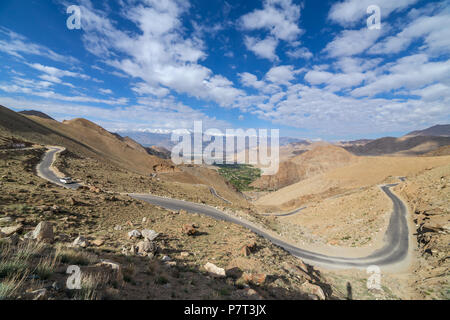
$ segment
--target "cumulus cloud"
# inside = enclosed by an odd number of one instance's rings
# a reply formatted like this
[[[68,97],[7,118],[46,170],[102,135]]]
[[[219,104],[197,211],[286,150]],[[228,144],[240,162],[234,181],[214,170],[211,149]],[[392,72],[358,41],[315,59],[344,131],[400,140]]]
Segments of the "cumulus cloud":
[[[279,41],[272,37],[267,38],[262,40],[252,37],[246,36],[244,41],[245,45],[248,50],[253,52],[257,57],[268,59],[272,61],[279,59],[275,52]]]
[[[343,26],[351,26],[359,22],[364,18],[368,17],[367,12],[367,8],[371,5],[377,5],[380,7],[382,16],[384,18],[388,17],[393,12],[403,10],[419,1],[420,0],[379,0],[375,1],[371,0],[344,0],[333,5],[330,10],[328,17],[330,20]]]
[[[244,94],[241,90],[235,88],[232,82],[219,75],[214,75],[210,69],[203,66],[199,63],[207,56],[203,49],[203,42],[197,37],[185,37],[181,31],[181,23],[182,15],[186,13],[189,7],[188,3],[184,1],[162,1],[149,0],[144,3],[137,4],[133,1],[123,2],[126,7],[123,11],[123,17],[136,25],[140,32],[126,32],[116,29],[113,22],[107,17],[105,13],[94,8],[89,0],[82,0],[83,28],[85,32],[83,39],[87,50],[100,57],[105,57],[105,63],[143,82],[135,86],[133,90],[140,94],[145,93],[161,97],[173,90],[179,93],[185,93],[196,98],[214,101],[223,106],[229,106],[240,96]],[[120,53],[121,58],[117,57],[115,53]]]

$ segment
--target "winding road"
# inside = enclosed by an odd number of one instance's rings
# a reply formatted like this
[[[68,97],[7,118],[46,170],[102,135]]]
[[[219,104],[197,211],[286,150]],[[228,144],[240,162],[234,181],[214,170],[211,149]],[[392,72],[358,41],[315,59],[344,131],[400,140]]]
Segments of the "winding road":
[[[56,159],[56,155],[66,149],[59,147],[48,147],[48,151],[45,154],[41,162],[37,166],[37,174],[42,178],[53,183],[66,188],[71,189],[78,189],[81,185],[77,183],[68,184],[64,184],[60,182],[59,178],[52,169],[53,164]]]
[[[407,257],[409,249],[409,235],[407,219],[407,209],[405,205],[391,190],[396,184],[380,186],[381,190],[388,196],[393,203],[393,210],[385,236],[383,246],[366,256],[362,257],[344,257],[327,255],[307,250],[287,242],[271,232],[264,229],[248,221],[229,215],[210,206],[174,199],[147,194],[137,194],[133,193],[128,195],[136,199],[141,200],[171,210],[185,210],[191,213],[199,213],[213,218],[219,220],[230,222],[246,228],[270,241],[274,244],[285,249],[293,255],[306,261],[311,264],[319,264],[331,267],[342,268],[365,268],[372,265],[376,265],[380,267],[395,264],[401,262]],[[42,177],[59,185],[62,185],[56,176],[50,168],[58,149],[52,149],[49,150],[43,160],[38,166],[38,171]],[[63,185],[65,187],[76,187],[71,185]],[[287,213],[292,214],[297,212]],[[295,210],[298,211],[303,208]]]

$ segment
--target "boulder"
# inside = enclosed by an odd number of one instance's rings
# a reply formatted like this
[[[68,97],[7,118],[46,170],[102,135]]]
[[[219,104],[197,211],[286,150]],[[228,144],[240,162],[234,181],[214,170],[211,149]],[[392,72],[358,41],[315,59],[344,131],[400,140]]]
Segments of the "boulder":
[[[31,235],[31,238],[38,241],[39,242],[45,242],[50,243],[54,241],[53,225],[51,222],[45,221],[41,221],[36,227],[33,231]]]
[[[19,232],[23,229],[23,225],[19,224],[17,225],[8,227],[4,227],[0,229],[0,232],[4,233],[7,236],[13,235],[14,233]]]
[[[258,285],[262,285],[265,283],[267,275],[265,274],[255,274],[245,273],[242,275],[242,279],[247,283],[252,283]]]
[[[74,247],[78,247],[87,248],[85,247],[89,246],[89,242],[85,237],[81,236],[79,236],[73,241],[72,246]]]
[[[189,236],[193,236],[193,235],[197,234],[197,229],[192,225],[194,224],[185,224],[184,226],[183,224],[182,231],[183,233]]]
[[[130,239],[138,239],[142,237],[142,234],[137,230],[133,230],[128,233],[129,240]]]
[[[96,240],[92,241],[92,244],[98,247],[102,246],[105,242],[105,240],[103,239],[94,239]]]
[[[208,262],[209,263],[206,263],[204,267],[209,273],[215,277],[225,277],[226,275],[225,269],[217,267],[217,266],[213,264]]]
[[[139,255],[146,256],[150,253],[154,253],[157,251],[157,247],[155,243],[151,241],[145,240],[144,241],[140,241],[137,245],[137,252]]]
[[[300,287],[300,289],[306,293],[311,294],[315,296],[319,299],[321,300],[325,300],[326,298],[326,297],[321,287],[308,282],[304,282]]]
[[[147,229],[145,229],[141,231],[141,234],[146,240],[151,241],[155,240],[159,235],[156,231]]]

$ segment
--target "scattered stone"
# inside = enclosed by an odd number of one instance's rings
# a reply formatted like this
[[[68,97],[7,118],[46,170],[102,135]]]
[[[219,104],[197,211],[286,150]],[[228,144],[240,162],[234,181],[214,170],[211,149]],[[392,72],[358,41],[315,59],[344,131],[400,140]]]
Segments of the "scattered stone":
[[[216,277],[225,277],[226,275],[225,269],[217,267],[217,266],[209,262],[205,264],[204,268],[212,275]]]
[[[258,285],[262,285],[265,283],[267,275],[265,274],[254,274],[244,273],[242,276],[243,281],[247,283],[252,283]]]
[[[147,229],[145,229],[141,231],[141,235],[145,238],[144,239],[151,241],[155,240],[159,235],[156,231]]]
[[[52,243],[54,241],[53,224],[47,221],[43,221],[38,224],[34,230],[31,235],[31,238],[40,242]]]
[[[241,249],[241,254],[244,256],[248,256],[252,253],[256,251],[256,242],[251,242],[251,243],[244,245]]]
[[[147,222],[147,218],[145,217],[143,217],[142,222],[143,223]]]
[[[172,260],[171,259],[169,256],[165,255],[165,257],[164,255],[162,259],[160,259],[164,262],[168,262]]]
[[[0,239],[5,238],[8,236],[4,233],[0,231]]]
[[[10,217],[3,217],[1,218],[0,219],[0,223],[9,223],[13,221],[14,220]]]
[[[150,253],[154,253],[157,251],[157,247],[155,243],[151,241],[145,240],[144,241],[140,241],[137,245],[137,252],[139,255],[146,256]]]
[[[177,265],[176,261],[169,261],[165,263],[167,266],[171,267],[175,267]]]
[[[30,293],[34,295],[33,300],[46,300],[47,298],[47,291],[44,287],[43,289],[35,290]]]
[[[109,260],[101,260],[101,261],[97,266],[105,267],[112,271],[115,274],[116,280],[121,281],[123,281],[123,276],[122,269],[119,263]]]
[[[0,229],[0,232],[4,233],[7,236],[13,235],[14,233],[22,231],[23,227],[23,225],[19,224],[14,226],[8,227],[4,227]]]
[[[184,226],[183,224],[182,231],[183,233],[189,236],[193,236],[193,235],[197,234],[197,229],[192,225],[194,224],[185,224]]]
[[[188,252],[181,252],[180,255],[181,258],[186,258],[190,256],[190,253]]]
[[[326,297],[321,287],[310,283],[306,281],[305,283],[304,283],[300,286],[301,290],[305,292],[306,293],[311,294],[315,296],[319,299],[321,300],[325,300],[326,298]]]
[[[142,234],[137,230],[133,230],[128,233],[129,240],[130,239],[138,239],[142,237]]]
[[[72,246],[75,247],[80,247],[85,248],[89,246],[89,242],[85,237],[81,236],[79,236],[73,241]]]
[[[92,241],[92,244],[98,247],[102,246],[105,242],[105,240],[103,239],[94,239],[96,240]]]
[[[116,225],[114,228],[115,231],[121,231],[122,230],[122,226],[120,225]]]

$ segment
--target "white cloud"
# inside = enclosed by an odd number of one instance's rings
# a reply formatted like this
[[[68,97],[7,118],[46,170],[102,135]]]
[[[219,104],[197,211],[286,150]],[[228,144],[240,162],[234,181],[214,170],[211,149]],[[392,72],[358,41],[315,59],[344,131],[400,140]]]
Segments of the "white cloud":
[[[282,84],[287,85],[291,83],[289,82],[295,79],[295,74],[299,72],[296,69],[295,71],[293,66],[278,66],[272,68],[267,72],[266,77],[267,80],[275,84]]]
[[[340,33],[332,42],[328,43],[324,51],[331,57],[338,57],[351,56],[360,54],[364,52],[369,48],[389,29],[385,27],[380,30],[370,30],[367,28],[363,28],[359,30],[345,30]]]
[[[297,58],[301,58],[307,60],[312,58],[313,56],[313,54],[307,48],[301,47],[302,48],[298,48],[291,50],[287,51],[286,53],[289,57],[299,59]]]
[[[6,28],[0,27],[0,35],[6,36],[6,39],[0,39],[0,52],[3,52],[20,59],[27,60],[22,55],[31,55],[45,57],[58,62],[71,63],[78,63],[78,60],[68,55],[62,55],[55,52],[44,46],[30,42],[27,38]]]
[[[351,92],[355,96],[373,96],[377,94],[403,89],[409,90],[422,88],[424,86],[430,85],[437,82],[449,81],[450,67],[450,60],[439,62],[428,62],[428,57],[423,54],[418,54],[402,58],[392,64],[389,64],[383,67],[388,72],[378,76],[371,82],[362,87],[356,89]]]
[[[113,94],[112,90],[108,89],[105,89],[101,88],[100,87],[99,92],[106,95],[111,95]]]
[[[241,17],[240,21],[244,30],[252,30],[263,29],[269,31],[271,35],[278,39],[289,41],[294,41],[303,31],[298,26],[298,21],[300,17],[300,6],[293,4],[291,0],[265,0],[263,3],[263,9],[258,9]]]
[[[244,42],[248,50],[253,52],[257,57],[268,59],[272,61],[279,59],[275,52],[279,41],[272,37],[268,37],[262,40],[252,37],[246,35]]]
[[[206,57],[203,42],[195,36],[184,37],[181,20],[189,7],[186,1],[159,1],[149,0],[138,5],[132,1],[122,10],[123,17],[134,23],[140,32],[124,32],[116,29],[113,22],[108,19],[104,12],[94,9],[89,0],[82,0],[83,27],[84,33],[83,38],[86,48],[92,53],[104,59],[105,63],[145,83],[136,85],[133,90],[140,94],[145,93],[162,97],[169,93],[169,89],[181,93],[185,93],[196,98],[214,101],[223,106],[229,106],[240,96],[245,95],[242,91],[234,87],[232,82],[219,75],[214,75],[211,70],[201,65],[200,61]]]
[[[418,0],[376,0],[378,1],[370,0],[344,0],[346,1],[339,2],[333,5],[330,10],[328,17],[330,20],[343,26],[350,26],[368,17],[367,8],[371,5],[377,5],[380,7],[382,16],[384,18],[388,17],[392,12],[402,10],[418,2]]]
[[[401,52],[407,49],[415,41],[419,39],[423,39],[424,48],[431,53],[435,53],[439,54],[446,53],[450,53],[450,13],[431,16],[424,16],[416,18],[401,31],[397,35],[388,37],[384,40],[373,47],[370,51],[370,53],[379,54],[393,54]]]

